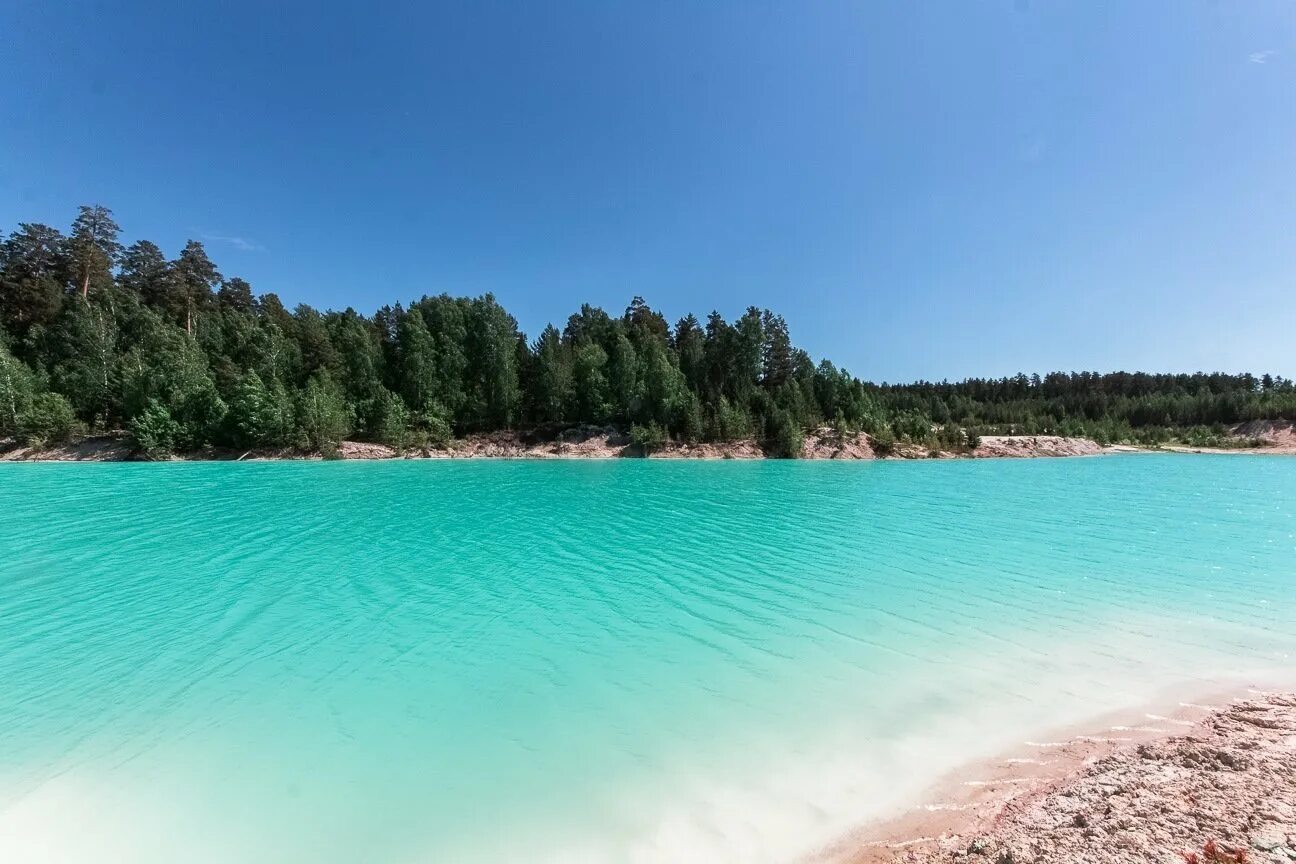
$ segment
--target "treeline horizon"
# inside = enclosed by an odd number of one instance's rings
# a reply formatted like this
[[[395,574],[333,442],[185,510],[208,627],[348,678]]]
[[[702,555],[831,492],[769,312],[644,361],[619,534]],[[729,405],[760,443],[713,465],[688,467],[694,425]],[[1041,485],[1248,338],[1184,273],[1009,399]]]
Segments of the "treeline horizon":
[[[973,447],[981,434],[1058,434],[1091,437],[1103,443],[1226,442],[1229,426],[1254,419],[1296,419],[1296,384],[1270,374],[1081,372],[899,384],[869,383],[795,346],[781,315],[752,306],[731,323],[714,311],[704,321],[687,314],[673,324],[637,296],[618,317],[585,304],[560,328],[550,324],[531,340],[490,293],[477,297],[428,296],[363,315],[351,309],[321,312],[304,303],[289,311],[274,293],[255,294],[248,281],[222,275],[200,241],[190,240],[174,259],[146,239],[124,246],[110,209],[85,205],[67,232],[39,223],[20,223],[0,242],[0,438],[51,445],[83,434],[128,430],[150,458],[207,447],[294,448],[330,453],[347,437],[402,447],[436,447],[457,436],[506,430],[551,430],[580,425],[616,426],[646,451],[670,441],[713,442],[756,439],[773,456],[798,456],[806,431],[829,425],[843,433],[866,432],[882,450],[900,441],[954,450]]]

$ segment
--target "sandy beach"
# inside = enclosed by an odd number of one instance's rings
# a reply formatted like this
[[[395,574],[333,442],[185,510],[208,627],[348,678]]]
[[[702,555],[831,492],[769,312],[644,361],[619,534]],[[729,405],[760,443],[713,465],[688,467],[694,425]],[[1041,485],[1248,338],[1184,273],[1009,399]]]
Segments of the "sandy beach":
[[[935,449],[911,443],[896,443],[883,449],[864,432],[842,433],[826,426],[805,433],[801,458],[815,460],[1045,458],[1147,452],[1296,455],[1296,429],[1289,424],[1256,421],[1237,425],[1231,433],[1237,440],[1254,446],[1214,448],[1169,444],[1154,448],[1129,445],[1104,445],[1088,438],[1051,435],[984,435],[974,448],[958,450]],[[574,426],[555,434],[515,431],[483,433],[452,440],[442,446],[399,449],[375,442],[341,441],[336,456],[348,460],[492,458],[535,459],[606,459],[640,455],[625,432],[610,426]],[[0,439],[0,461],[130,461],[139,457],[125,432],[86,437],[74,443],[45,447],[23,446],[11,439]],[[671,442],[649,454],[653,459],[761,459],[767,457],[758,442],[751,439],[712,443]],[[319,459],[321,454],[285,448],[241,451],[224,448],[207,448],[171,458],[196,461]]]
[[[1296,860],[1296,694],[1249,689],[1194,701],[1176,700],[1169,708],[1109,715],[1087,727],[1025,743],[1016,751],[956,770],[931,789],[924,803],[896,817],[866,826],[808,860],[822,864],[930,864],[959,860],[1005,864],[1064,864],[1093,861],[1208,864],[1215,862],[1288,862]]]
[[[345,441],[339,445],[337,455],[345,460],[502,458],[523,459],[605,459],[639,456],[625,433],[611,427],[575,427],[549,437],[514,431],[479,434],[453,440],[444,446],[398,449],[380,443]],[[883,454],[864,433],[842,434],[826,427],[806,434],[801,458],[845,460],[956,458],[1038,457],[1090,455],[1116,451],[1088,439],[1053,436],[984,436],[976,449],[959,451],[934,450],[913,444],[898,444]],[[0,441],[0,461],[128,461],[136,458],[133,446],[124,434],[89,437],[75,443],[48,447],[23,447],[12,441]],[[754,439],[713,443],[669,443],[649,455],[659,459],[763,459],[766,454]],[[187,460],[292,459],[321,458],[320,454],[287,449],[242,451],[210,448],[173,457]]]

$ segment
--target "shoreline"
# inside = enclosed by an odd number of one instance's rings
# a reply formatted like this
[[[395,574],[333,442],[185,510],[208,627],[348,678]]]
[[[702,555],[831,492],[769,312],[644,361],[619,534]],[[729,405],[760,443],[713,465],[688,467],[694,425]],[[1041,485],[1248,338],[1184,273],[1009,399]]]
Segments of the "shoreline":
[[[1296,693],[1250,685],[1208,690],[1174,689],[1140,707],[1105,713],[1085,722],[1043,734],[990,758],[971,761],[948,772],[903,812],[868,822],[799,860],[804,864],[935,864],[955,859],[1015,864],[1094,860],[1165,862],[1193,860],[1184,855],[1216,840],[1221,862],[1289,862],[1296,859]],[[1212,859],[1198,851],[1197,864],[1212,864]]]
[[[335,458],[345,461],[450,459],[591,460],[637,458],[660,460],[771,460],[754,439],[717,443],[669,444],[645,456],[634,449],[626,435],[610,428],[569,430],[552,439],[542,439],[527,433],[507,432],[469,436],[439,448],[407,448],[402,450],[371,442],[342,441]],[[912,444],[897,444],[882,450],[864,432],[841,436],[827,428],[807,433],[801,459],[849,461],[920,461],[925,460],[1054,458],[1142,453],[1169,453],[1227,455],[1296,455],[1296,445],[1283,441],[1266,446],[1214,448],[1165,445],[1154,447],[1123,444],[1101,445],[1091,439],[1048,435],[982,436],[977,447],[969,450],[938,450]],[[74,443],[45,448],[21,446],[11,440],[0,442],[0,462],[107,462],[150,461],[139,456],[125,433],[87,437]],[[174,455],[165,461],[323,461],[322,454],[288,448],[238,450],[227,448],[210,448]]]
[[[445,446],[397,448],[374,442],[342,441],[335,456],[343,461],[417,459],[462,459],[499,458],[537,460],[620,459],[624,458],[728,460],[757,460],[775,458],[767,455],[757,441],[748,439],[727,442],[669,443],[645,455],[634,447],[627,434],[612,427],[573,427],[551,437],[531,432],[512,431],[476,434],[450,441]],[[1106,448],[1089,439],[1057,436],[984,436],[975,450],[939,450],[901,442],[882,450],[866,433],[840,434],[827,427],[806,432],[801,459],[861,461],[889,459],[1023,458],[1088,455],[1119,452],[1121,448]],[[58,462],[75,461],[148,461],[137,454],[128,435],[122,432],[87,437],[75,443],[46,448],[18,446],[14,441],[0,441],[0,461]],[[256,448],[245,450],[211,447],[174,455],[165,461],[300,461],[323,460],[322,453],[286,448]]]

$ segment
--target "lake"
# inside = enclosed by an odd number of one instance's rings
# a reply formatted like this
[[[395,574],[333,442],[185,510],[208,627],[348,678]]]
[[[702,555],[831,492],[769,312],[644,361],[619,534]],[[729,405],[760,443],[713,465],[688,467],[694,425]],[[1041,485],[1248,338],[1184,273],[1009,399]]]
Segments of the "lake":
[[[0,860],[217,862],[782,861],[915,797],[942,772],[1052,727],[1150,700],[1170,685],[1207,690],[1224,682],[1291,680],[1296,638],[1296,458],[1141,454],[1098,458],[911,462],[443,461],[0,465]]]

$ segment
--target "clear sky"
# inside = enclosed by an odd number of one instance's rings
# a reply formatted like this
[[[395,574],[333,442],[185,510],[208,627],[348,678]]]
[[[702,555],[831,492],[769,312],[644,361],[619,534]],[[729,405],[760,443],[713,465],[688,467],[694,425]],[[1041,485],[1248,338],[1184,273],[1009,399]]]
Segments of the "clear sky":
[[[152,238],[174,255],[188,236],[204,240],[223,271],[294,303],[365,310],[431,293],[495,293],[531,336],[588,301],[618,313],[636,293],[671,317],[717,309],[731,319],[750,303],[783,312],[798,344],[872,380],[936,379],[1054,369],[1247,370],[1296,375],[1296,5],[1288,0],[1233,2],[712,2],[216,3],[194,4],[7,0],[0,12],[0,229],[31,220],[67,227],[81,202],[112,206],[128,239]]]

